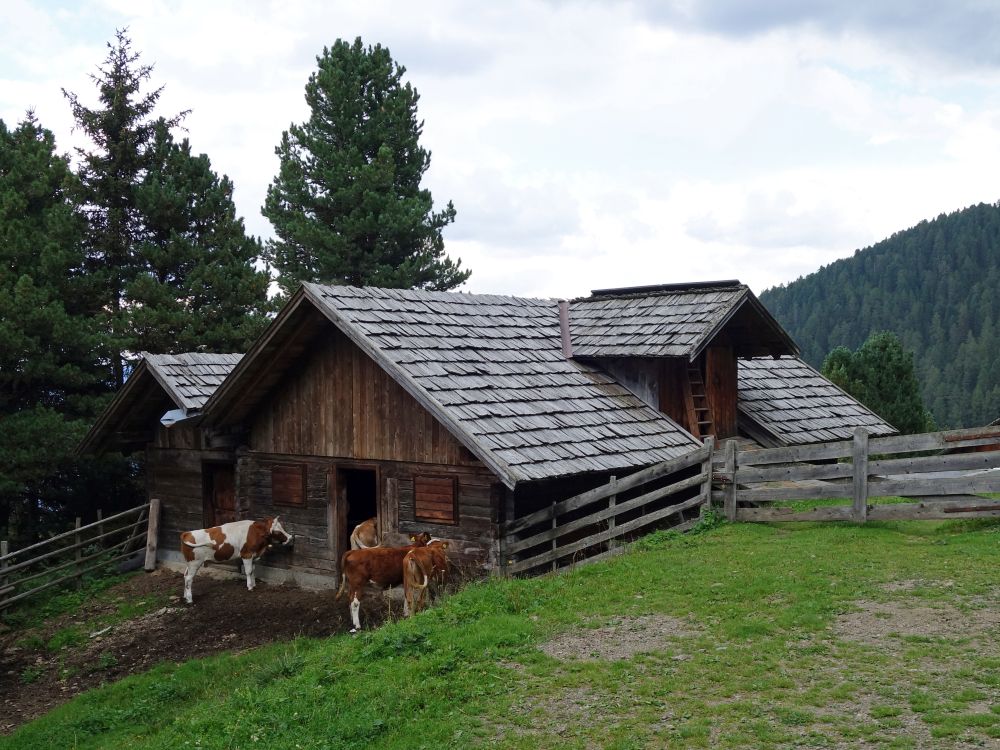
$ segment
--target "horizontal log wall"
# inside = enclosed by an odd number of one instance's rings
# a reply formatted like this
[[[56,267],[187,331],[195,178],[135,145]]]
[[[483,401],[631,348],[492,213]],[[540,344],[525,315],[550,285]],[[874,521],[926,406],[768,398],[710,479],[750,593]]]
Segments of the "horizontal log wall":
[[[459,563],[491,568],[496,566],[498,487],[495,476],[483,468],[387,461],[365,461],[364,466],[376,469],[379,480],[377,505],[382,509],[383,534],[388,545],[405,544],[408,535],[424,531],[450,542],[450,558]],[[267,565],[323,575],[338,575],[337,540],[332,537],[331,522],[337,512],[330,506],[331,474],[339,468],[355,469],[359,465],[351,459],[250,452],[241,455],[237,463],[237,491],[241,514],[250,517],[280,515],[284,525],[297,537],[293,550],[277,550],[269,553]],[[414,507],[413,485],[416,476],[450,477],[455,480],[458,513],[456,524],[439,524],[416,520]],[[271,495],[271,467],[296,464],[306,466],[306,493],[304,506],[294,507],[275,504]]]
[[[204,528],[204,488],[203,467],[206,462],[233,462],[233,454],[223,451],[209,451],[164,449],[149,445],[146,454],[146,471],[148,496],[159,498],[161,502],[161,514],[157,543],[159,549],[179,550],[179,534],[186,530]]]
[[[992,427],[870,439],[862,427],[852,440],[818,445],[739,451],[733,441],[714,459],[715,483],[712,501],[724,507],[728,518],[738,521],[781,521],[941,519],[1000,516],[1000,502],[977,496],[982,493],[1000,493],[1000,470],[1000,429]],[[770,504],[792,500],[825,500],[846,499],[852,504],[828,506],[799,511]],[[919,499],[916,503],[869,504],[870,497],[901,497]]]

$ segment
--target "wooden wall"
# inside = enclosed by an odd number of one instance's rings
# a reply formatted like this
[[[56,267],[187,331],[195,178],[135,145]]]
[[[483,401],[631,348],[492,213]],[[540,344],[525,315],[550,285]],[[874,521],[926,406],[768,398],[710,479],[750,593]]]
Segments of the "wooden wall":
[[[317,336],[315,347],[302,356],[299,364],[278,384],[250,422],[250,445],[253,450],[265,453],[338,457],[368,460],[414,462],[447,465],[479,465],[478,461],[428,412],[371,359],[330,325],[329,330]]]
[[[705,353],[705,385],[714,424],[716,437],[720,439],[735,436],[737,431],[738,365],[732,346],[710,346]]]
[[[451,555],[453,560],[493,567],[497,562],[499,485],[492,473],[483,468],[422,464],[408,462],[381,461],[364,463],[377,471],[377,500],[387,545],[405,545],[409,534],[426,531],[451,543]],[[335,486],[337,468],[353,469],[359,466],[357,461],[285,454],[245,452],[237,460],[237,489],[241,515],[254,518],[281,515],[283,526],[296,536],[294,550],[276,550],[268,554],[267,565],[275,567],[291,567],[304,572],[332,576],[339,575],[338,558],[343,540],[341,525],[344,516],[337,504]],[[457,478],[457,524],[433,524],[416,520],[413,505],[413,478],[420,475],[451,476]],[[271,492],[271,470],[274,465],[303,464],[306,468],[306,496],[303,508],[275,504]]]
[[[160,448],[150,444],[146,452],[146,476],[148,496],[161,500],[161,517],[158,543],[161,549],[179,550],[179,534],[187,530],[204,528],[204,486],[203,467],[205,462],[233,462],[232,454],[222,451],[203,451],[167,448]]]

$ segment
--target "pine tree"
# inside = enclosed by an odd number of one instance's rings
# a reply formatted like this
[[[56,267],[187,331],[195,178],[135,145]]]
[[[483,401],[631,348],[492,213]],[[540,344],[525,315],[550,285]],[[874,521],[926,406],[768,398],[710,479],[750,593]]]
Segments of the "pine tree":
[[[379,45],[364,48],[359,37],[353,44],[339,40],[317,58],[318,68],[306,84],[306,99],[312,112],[305,124],[292,124],[275,150],[281,162],[262,211],[273,224],[277,238],[266,243],[268,258],[279,273],[279,283],[287,293],[301,281],[447,290],[462,284],[471,273],[445,254],[442,230],[455,219],[455,210],[450,201],[444,211],[434,212],[431,192],[420,187],[421,178],[430,165],[430,153],[418,144],[423,125],[417,119],[418,92],[401,80],[406,69],[394,62],[388,50]]]
[[[107,394],[107,364],[94,353],[102,350],[102,337],[94,318],[100,303],[84,270],[85,219],[74,205],[73,195],[78,186],[65,156],[56,155],[54,137],[30,115],[12,132],[0,120],[0,526],[5,538],[30,539],[44,522],[43,514],[71,508],[80,469],[72,452]]]
[[[233,185],[224,175],[221,179],[212,169],[208,155],[193,156],[188,139],[176,144],[165,121],[159,120],[150,149],[149,168],[136,191],[136,204],[144,224],[142,238],[135,247],[144,265],[126,287],[124,297],[132,310],[131,323],[136,349],[164,353],[176,353],[198,349],[213,351],[245,351],[266,324],[266,297],[270,279],[266,270],[254,268],[254,261],[263,253],[258,239],[247,236],[232,199]]]
[[[934,430],[934,422],[923,403],[915,372],[913,354],[905,350],[895,333],[884,331],[873,334],[854,353],[842,346],[834,349],[824,361],[821,373],[895,427],[904,435]]]
[[[266,310],[267,275],[253,267],[260,250],[258,241],[247,238],[232,203],[232,184],[215,175],[206,156],[194,157],[186,140],[177,145],[169,134],[187,112],[166,119],[152,115],[163,88],[142,93],[153,69],[141,63],[124,31],[119,31],[99,72],[92,77],[99,91],[99,108],[87,108],[76,95],[65,91],[79,128],[90,137],[96,148],[91,151],[81,150],[80,178],[89,225],[87,271],[103,296],[101,322],[110,342],[113,383],[120,387],[127,370],[126,353],[139,351],[170,352],[200,348],[229,351],[244,349],[263,325]]]

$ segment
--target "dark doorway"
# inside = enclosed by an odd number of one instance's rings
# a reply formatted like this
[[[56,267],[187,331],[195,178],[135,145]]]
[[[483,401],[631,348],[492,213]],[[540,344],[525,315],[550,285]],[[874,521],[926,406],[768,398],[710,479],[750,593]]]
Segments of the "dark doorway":
[[[366,520],[377,516],[378,500],[376,468],[338,468],[337,475],[338,498],[344,522],[341,526],[339,544],[340,554],[350,548],[350,535],[356,525]]]
[[[235,479],[234,466],[230,464],[207,463],[203,465],[203,520],[206,528],[237,520],[235,489]]]

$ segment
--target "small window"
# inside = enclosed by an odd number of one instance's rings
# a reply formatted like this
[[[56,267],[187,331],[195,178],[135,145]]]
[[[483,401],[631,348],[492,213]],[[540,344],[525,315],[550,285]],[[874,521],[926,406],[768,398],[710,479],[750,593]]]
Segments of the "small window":
[[[458,520],[456,497],[456,479],[452,477],[442,477],[418,476],[414,479],[414,508],[415,520],[433,523],[455,525]]]
[[[306,491],[306,465],[274,465],[271,470],[272,504],[300,507],[305,507]]]

